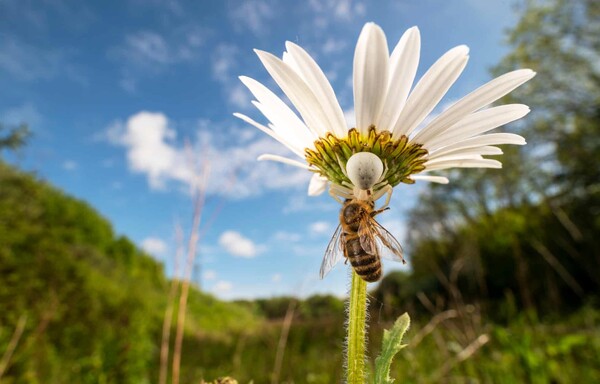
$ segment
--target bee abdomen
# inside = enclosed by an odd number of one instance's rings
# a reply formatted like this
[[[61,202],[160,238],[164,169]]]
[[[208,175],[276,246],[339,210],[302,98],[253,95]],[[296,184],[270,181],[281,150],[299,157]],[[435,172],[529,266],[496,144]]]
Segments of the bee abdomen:
[[[361,247],[359,237],[347,236],[346,249],[348,258],[352,266],[358,275],[364,280],[368,282],[376,282],[381,278],[382,272],[380,259],[378,255],[369,254]]]

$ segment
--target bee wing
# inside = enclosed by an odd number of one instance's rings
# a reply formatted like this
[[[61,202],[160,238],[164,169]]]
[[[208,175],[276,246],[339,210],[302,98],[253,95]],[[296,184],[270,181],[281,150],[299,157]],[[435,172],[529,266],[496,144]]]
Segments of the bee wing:
[[[378,249],[375,238],[376,234],[376,229],[375,225],[379,224],[368,214],[364,214],[360,219],[359,227],[357,232],[359,237],[360,244],[365,252],[371,255],[376,254]]]
[[[326,274],[340,261],[344,254],[344,248],[343,237],[344,237],[341,225],[338,226],[327,247],[322,263],[320,270],[320,278],[323,279]]]
[[[372,225],[372,229],[375,233],[375,237],[377,245],[377,247],[380,251],[380,256],[387,259],[399,262],[405,264],[406,262],[403,256],[403,251],[402,247],[396,238],[388,231],[375,220],[373,218],[371,225]]]

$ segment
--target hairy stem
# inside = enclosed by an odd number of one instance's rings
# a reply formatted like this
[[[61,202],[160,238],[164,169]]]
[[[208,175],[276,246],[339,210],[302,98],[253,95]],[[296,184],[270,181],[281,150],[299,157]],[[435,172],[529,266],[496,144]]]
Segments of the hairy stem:
[[[347,352],[347,384],[364,384],[365,380],[365,353],[366,335],[367,283],[363,280],[352,269],[352,278],[349,303],[348,317]]]

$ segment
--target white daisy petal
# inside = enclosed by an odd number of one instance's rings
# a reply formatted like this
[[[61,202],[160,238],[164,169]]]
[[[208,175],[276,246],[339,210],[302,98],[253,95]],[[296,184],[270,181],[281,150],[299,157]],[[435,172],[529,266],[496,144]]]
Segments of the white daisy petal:
[[[260,59],[267,70],[280,87],[297,109],[309,128],[320,137],[325,136],[328,131],[332,131],[329,123],[329,119],[325,116],[322,108],[317,98],[301,77],[290,67],[278,58],[267,52],[255,50]]]
[[[451,168],[502,168],[502,164],[498,161],[493,159],[458,159],[454,160],[449,160],[436,163],[431,165],[427,163],[425,165],[428,171],[437,170]]]
[[[525,145],[526,141],[523,137],[516,134],[506,133],[494,133],[474,137],[448,145],[441,150],[435,153],[439,155],[445,152],[456,151],[460,149],[468,149],[483,146],[506,144],[521,145]]]
[[[286,140],[272,130],[257,122],[247,116],[240,113],[234,113],[233,115],[238,118],[254,126],[265,133],[270,136],[284,145],[289,149],[300,157],[304,159],[304,153],[299,151],[296,146]]]
[[[424,181],[433,182],[441,184],[447,184],[449,183],[449,179],[445,177],[440,176],[420,175],[411,175],[410,178],[416,181],[420,181],[418,180]]]
[[[288,52],[284,50],[282,58],[282,61],[295,71],[305,82],[307,80],[303,77],[302,72],[299,67],[293,56]]]
[[[384,33],[379,26],[373,23],[367,23],[363,28],[359,37],[355,51],[353,75],[354,89],[354,102],[356,118],[356,128],[362,133],[367,133],[370,125],[375,123],[383,106],[384,94],[382,91],[387,89],[388,81],[388,67],[389,53],[386,38]]]
[[[404,106],[415,77],[418,66],[420,54],[420,33],[418,27],[412,27],[405,32],[394,49],[390,59],[390,75],[388,82],[387,94],[379,118],[375,121],[375,125],[381,130],[392,130],[393,126],[402,110]]]
[[[275,131],[281,136],[303,148],[310,147],[317,137],[306,126],[302,121],[281,99],[262,84],[251,78],[240,75],[240,80],[252,93],[261,105],[259,108],[263,113],[271,122],[276,127]]]
[[[535,72],[528,69],[522,69],[516,71],[510,72],[492,80],[461,99],[450,107],[414,136],[413,140],[422,143],[426,142],[437,135],[443,132],[455,123],[465,116],[497,100],[535,76]]]
[[[259,161],[274,161],[297,167],[308,170],[311,168],[305,163],[299,162],[299,161],[287,158],[282,156],[271,154],[262,154],[264,155],[260,155],[257,159]]]
[[[273,131],[292,145],[298,149],[301,153],[304,149],[312,146],[311,134],[305,126],[304,131],[300,130],[293,130],[290,125],[285,124],[286,119],[282,119],[266,104],[262,104],[256,101],[252,101],[252,104],[266,117],[272,122],[268,125]]]
[[[530,110],[528,106],[520,104],[511,104],[491,108],[480,111],[467,116],[441,134],[432,138],[428,141],[416,141],[424,144],[431,152],[449,143],[454,143],[473,136],[481,134],[521,118],[528,114]]]
[[[317,98],[324,111],[324,114],[329,118],[329,122],[334,134],[339,137],[344,137],[347,132],[345,120],[343,112],[332,88],[324,73],[310,55],[300,47],[289,41],[285,44],[289,54],[293,57],[294,61],[297,65],[300,74]]]
[[[460,157],[458,156],[475,154],[478,155],[500,155],[504,153],[500,148],[492,146],[478,146],[478,147],[463,149],[465,148],[461,148],[449,151],[439,151],[434,153],[429,156],[429,160],[432,160],[442,158],[451,158],[451,156]]]
[[[393,138],[396,139],[403,135],[409,135],[423,120],[434,108],[463,71],[468,60],[469,48],[463,45],[454,48],[449,51],[434,63],[417,84],[408,99],[404,108],[394,126],[393,131]]]
[[[316,196],[321,194],[327,189],[328,181],[325,177],[320,176],[320,175],[315,173],[312,177],[309,184],[308,191],[308,195],[311,196]]]

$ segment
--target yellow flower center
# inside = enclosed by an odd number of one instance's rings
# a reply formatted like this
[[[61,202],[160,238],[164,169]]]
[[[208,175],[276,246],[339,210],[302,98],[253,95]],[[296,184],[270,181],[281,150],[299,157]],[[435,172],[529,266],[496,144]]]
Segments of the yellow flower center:
[[[371,126],[367,135],[362,135],[354,128],[349,130],[347,137],[339,138],[330,133],[325,137],[315,141],[314,145],[315,149],[305,149],[307,163],[316,167],[321,175],[336,184],[341,185],[351,183],[342,170],[342,165],[345,167],[350,157],[354,154],[360,152],[370,152],[378,156],[382,161],[386,170],[383,177],[392,188],[400,183],[411,184],[415,182],[409,176],[420,172],[425,169],[427,150],[422,148],[422,144],[409,143],[407,136],[403,136],[396,140],[392,140],[391,132],[387,131],[377,132],[375,126]]]

